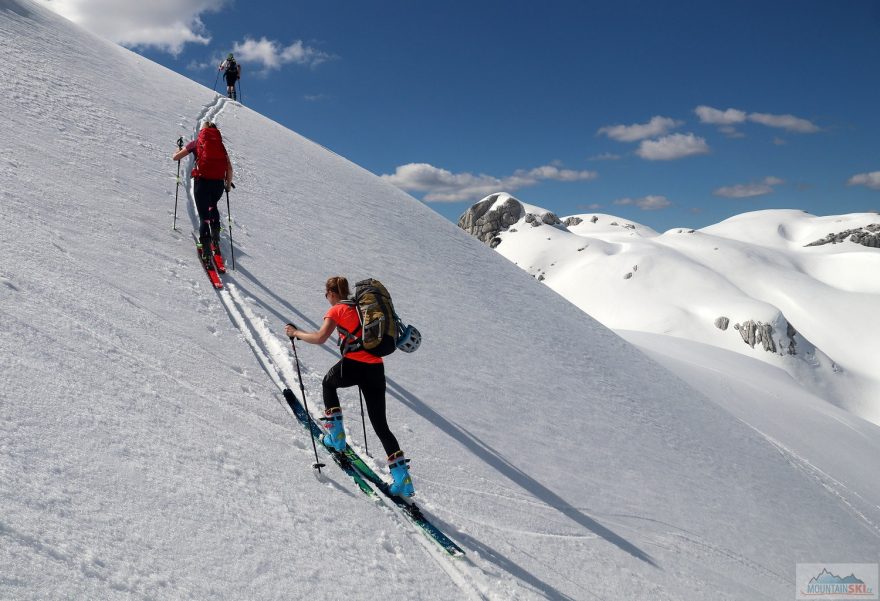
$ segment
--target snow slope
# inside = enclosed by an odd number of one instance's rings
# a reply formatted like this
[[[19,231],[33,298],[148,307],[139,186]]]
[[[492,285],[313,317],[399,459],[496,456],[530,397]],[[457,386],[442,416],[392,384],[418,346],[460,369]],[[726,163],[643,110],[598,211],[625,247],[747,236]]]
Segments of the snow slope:
[[[880,423],[880,367],[870,342],[880,336],[880,322],[875,315],[880,302],[880,286],[875,275],[880,269],[880,249],[849,242],[807,246],[829,234],[880,225],[880,215],[867,213],[819,218],[796,210],[767,210],[740,215],[701,230],[675,229],[660,234],[642,225],[604,214],[585,214],[530,223],[529,215],[544,216],[547,210],[524,204],[521,218],[496,234],[495,249],[608,327],[678,337],[738,352],[786,370],[810,391],[874,423]],[[506,194],[497,194],[480,201],[496,212],[504,210],[505,202],[520,202]]]
[[[0,60],[12,70],[0,116],[0,333],[0,599],[301,599],[331,596],[354,599],[781,599],[793,594],[795,561],[876,561],[880,538],[880,498],[875,490],[844,488],[862,466],[842,465],[828,483],[803,470],[740,415],[719,406],[602,325],[415,200],[341,157],[124,49],[96,38],[27,0],[1,0]],[[315,327],[326,309],[322,282],[332,274],[378,277],[390,288],[403,318],[417,325],[426,339],[417,354],[389,357],[389,420],[412,462],[419,503],[468,553],[462,561],[449,561],[387,508],[368,502],[334,465],[315,475],[311,444],[282,402],[280,386],[299,388],[282,327],[287,320]],[[169,159],[178,135],[190,136],[204,116],[217,119],[233,156],[238,188],[231,196],[236,267],[219,294],[208,286],[187,231],[195,222],[193,205],[182,187],[177,232],[171,231],[175,166]],[[336,357],[332,345],[300,348],[306,390],[313,410],[319,403],[320,378]],[[851,450],[868,465],[877,465],[878,428],[862,427]],[[364,451],[356,395],[349,391],[342,400],[350,437]],[[369,447],[381,467],[377,439],[368,431]]]

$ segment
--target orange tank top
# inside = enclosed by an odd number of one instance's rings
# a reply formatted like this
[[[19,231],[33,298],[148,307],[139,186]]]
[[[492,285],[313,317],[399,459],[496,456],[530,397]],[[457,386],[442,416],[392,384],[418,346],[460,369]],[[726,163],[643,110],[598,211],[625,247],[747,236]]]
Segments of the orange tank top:
[[[326,319],[330,319],[336,324],[349,332],[356,334],[360,334],[360,321],[356,309],[350,305],[342,303],[337,303],[328,310],[324,317]],[[365,350],[359,350],[345,354],[345,358],[366,363],[383,363],[382,358],[374,355]],[[339,333],[339,340],[343,340],[343,335]]]

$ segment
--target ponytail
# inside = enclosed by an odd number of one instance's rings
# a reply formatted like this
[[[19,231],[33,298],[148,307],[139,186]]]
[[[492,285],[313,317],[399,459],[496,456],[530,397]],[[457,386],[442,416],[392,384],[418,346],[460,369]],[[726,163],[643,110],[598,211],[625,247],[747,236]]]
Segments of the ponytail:
[[[348,280],[344,277],[340,276],[329,277],[326,283],[325,290],[327,292],[333,292],[337,294],[340,299],[344,300],[350,298],[350,292]]]

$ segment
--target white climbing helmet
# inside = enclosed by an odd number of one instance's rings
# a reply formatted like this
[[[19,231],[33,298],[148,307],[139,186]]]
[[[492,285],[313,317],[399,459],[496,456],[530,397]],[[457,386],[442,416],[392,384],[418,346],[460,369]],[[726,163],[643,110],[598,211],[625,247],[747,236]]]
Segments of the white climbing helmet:
[[[413,325],[408,325],[402,329],[396,343],[396,347],[400,350],[409,353],[416,351],[419,347],[421,343],[421,334]]]

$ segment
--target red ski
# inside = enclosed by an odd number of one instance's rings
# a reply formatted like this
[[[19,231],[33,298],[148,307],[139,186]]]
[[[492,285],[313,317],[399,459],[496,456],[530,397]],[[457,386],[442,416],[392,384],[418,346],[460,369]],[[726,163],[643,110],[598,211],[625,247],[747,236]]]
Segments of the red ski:
[[[221,274],[225,274],[226,272],[225,263],[223,258],[219,251],[219,249],[212,244],[211,246],[213,255],[213,261],[217,271]]]
[[[221,280],[213,262],[206,258],[195,234],[193,234],[194,239],[196,239],[196,249],[199,260],[206,272],[212,285],[216,289],[222,289],[223,285]]]

